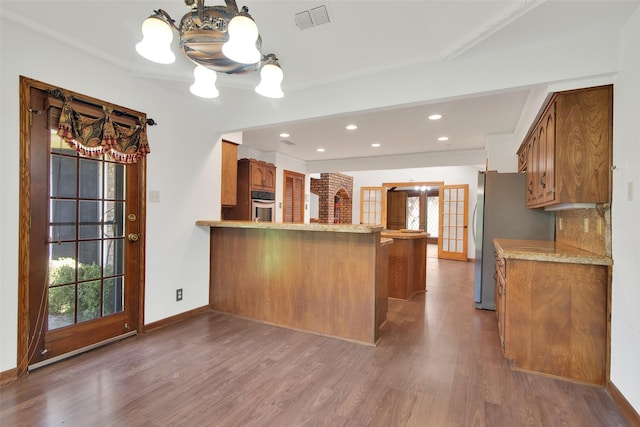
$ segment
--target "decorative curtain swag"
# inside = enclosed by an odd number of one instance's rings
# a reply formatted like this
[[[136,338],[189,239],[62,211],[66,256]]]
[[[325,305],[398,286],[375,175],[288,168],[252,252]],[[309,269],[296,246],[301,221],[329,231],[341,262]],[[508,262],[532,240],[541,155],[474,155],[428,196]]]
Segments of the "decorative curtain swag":
[[[150,151],[143,119],[138,117],[139,125],[130,127],[115,123],[111,119],[112,109],[103,106],[104,117],[96,118],[84,115],[73,109],[70,97],[65,97],[58,125],[58,135],[68,143],[74,149],[83,155],[90,157],[96,157],[107,153],[119,162],[128,164],[137,162],[139,158],[146,156]]]

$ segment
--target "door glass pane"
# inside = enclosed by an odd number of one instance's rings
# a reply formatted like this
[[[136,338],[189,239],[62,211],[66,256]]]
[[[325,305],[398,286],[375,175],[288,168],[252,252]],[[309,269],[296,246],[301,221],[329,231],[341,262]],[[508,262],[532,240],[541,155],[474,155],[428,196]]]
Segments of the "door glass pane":
[[[91,239],[100,237],[101,227],[101,201],[89,201],[83,200],[79,202],[79,217],[80,217],[78,230],[79,232],[79,239]]]
[[[56,329],[120,312],[124,310],[125,222],[126,211],[125,196],[125,165],[105,161],[101,158],[92,159],[79,156],[72,152],[67,156],[60,155],[63,146],[53,132],[51,138],[51,155],[49,218],[49,253],[48,330]]]
[[[70,325],[75,324],[75,284],[51,288],[50,287],[48,296],[49,300],[49,315],[48,320],[49,330],[51,330]]]
[[[74,198],[76,195],[76,187],[77,161],[75,157],[62,156],[53,154],[51,155],[50,170],[50,195],[53,197],[69,197]]]
[[[75,240],[76,236],[76,200],[50,200],[50,224],[49,228],[50,240],[55,242],[70,240]]]
[[[96,280],[94,281],[86,282],[78,284],[78,322],[90,320],[100,317],[101,301],[101,280]]]
[[[100,160],[96,160],[83,158],[84,159],[80,159],[80,175],[79,179],[80,197],[85,198],[96,199],[101,197],[102,167],[102,163]]]
[[[114,200],[114,199],[121,200],[125,200],[125,182],[124,180],[125,166],[121,164],[111,163],[105,163],[105,190],[104,188],[105,195],[105,199]]]
[[[123,277],[115,277],[111,278],[104,279],[103,292],[103,316],[112,314],[123,311],[123,299],[124,295],[123,292],[124,288]]]

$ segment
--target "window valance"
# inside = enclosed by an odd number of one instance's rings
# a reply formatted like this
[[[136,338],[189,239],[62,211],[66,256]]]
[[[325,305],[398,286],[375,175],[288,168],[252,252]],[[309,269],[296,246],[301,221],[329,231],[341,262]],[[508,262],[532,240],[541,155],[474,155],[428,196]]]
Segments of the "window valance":
[[[150,152],[146,131],[146,117],[138,117],[131,125],[115,122],[112,118],[113,110],[110,106],[102,105],[101,114],[88,115],[75,109],[71,97],[66,95],[61,97],[63,100],[57,125],[57,134],[75,150],[85,156],[94,157],[106,154],[121,163],[135,163]]]

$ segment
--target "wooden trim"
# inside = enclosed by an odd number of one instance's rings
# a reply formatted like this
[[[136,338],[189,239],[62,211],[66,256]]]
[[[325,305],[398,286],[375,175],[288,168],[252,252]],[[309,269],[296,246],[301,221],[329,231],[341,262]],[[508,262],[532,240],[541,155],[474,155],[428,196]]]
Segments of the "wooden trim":
[[[146,284],[145,280],[146,274],[146,212],[147,204],[146,200],[147,184],[147,167],[146,156],[138,159],[138,172],[139,190],[138,198],[139,202],[138,219],[139,234],[143,238],[139,240],[138,251],[139,266],[138,267],[138,308],[137,329],[140,334],[146,332],[146,326],[144,322],[145,304],[145,294]]]
[[[9,370],[0,372],[0,387],[13,383],[18,377],[18,368],[14,368]]]
[[[31,177],[30,172],[30,139],[29,112],[31,87],[45,88],[44,86],[20,75],[20,182],[19,205],[18,282],[18,316],[17,333],[18,337],[17,348],[17,361],[16,378],[27,373],[28,365],[29,304],[28,297],[29,281],[30,215],[31,211],[30,200]]]
[[[640,426],[640,415],[633,407],[615,385],[609,380],[605,388],[605,389],[612,398],[617,406],[631,425],[635,425]]]
[[[405,187],[426,186],[434,187],[437,186],[442,187],[445,183],[442,181],[421,181],[419,182],[400,182],[382,183],[382,187]]]
[[[178,323],[204,313],[210,312],[211,310],[210,305],[206,305],[201,307],[174,315],[146,325],[144,325],[145,332],[149,332],[164,328]]]

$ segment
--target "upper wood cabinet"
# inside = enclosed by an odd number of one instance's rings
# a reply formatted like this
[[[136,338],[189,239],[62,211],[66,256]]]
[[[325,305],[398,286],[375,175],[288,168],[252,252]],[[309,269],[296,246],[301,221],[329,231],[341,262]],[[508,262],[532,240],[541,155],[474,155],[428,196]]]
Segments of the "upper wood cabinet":
[[[250,170],[250,181],[251,190],[256,191],[264,191],[275,192],[275,173],[276,168],[273,164],[253,159],[243,159],[238,162],[240,163],[247,163]]]
[[[527,171],[527,207],[540,207],[564,203],[609,203],[611,199],[612,129],[613,113],[613,89],[611,85],[554,93],[518,150],[518,165],[520,171]]]
[[[222,149],[221,180],[221,205],[224,207],[231,206],[235,206],[237,202],[237,144],[222,139]]]

